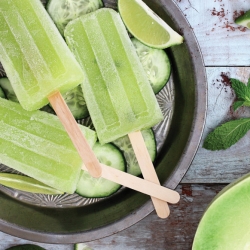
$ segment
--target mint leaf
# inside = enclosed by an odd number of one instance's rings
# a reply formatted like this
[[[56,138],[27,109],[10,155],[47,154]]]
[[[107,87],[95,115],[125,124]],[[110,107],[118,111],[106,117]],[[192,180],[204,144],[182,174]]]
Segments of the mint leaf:
[[[247,86],[242,82],[236,79],[231,78],[230,80],[232,84],[232,86],[238,98],[241,99],[246,100],[248,97],[250,100],[250,90],[248,86]]]
[[[233,103],[233,110],[236,111],[239,107],[243,106],[244,102],[245,101],[237,101]]]
[[[234,90],[238,99],[238,102],[234,103],[233,107],[234,109],[234,111],[241,106],[250,106],[250,78],[248,81],[247,85],[246,85],[242,82],[236,79],[232,78],[230,80],[232,84],[232,87]]]
[[[250,118],[241,118],[241,119],[230,121],[225,123],[218,127],[207,136],[202,147],[209,150],[217,150],[226,149],[233,145],[234,144],[246,134],[249,129],[250,131]]]

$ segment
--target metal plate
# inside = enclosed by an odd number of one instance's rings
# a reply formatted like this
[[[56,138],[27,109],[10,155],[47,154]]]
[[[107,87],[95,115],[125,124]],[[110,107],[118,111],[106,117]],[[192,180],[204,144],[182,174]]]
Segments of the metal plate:
[[[35,241],[47,243],[72,243],[89,241],[108,236],[124,229],[136,223],[154,210],[149,196],[124,188],[109,198],[94,200],[81,198],[77,195],[49,196],[29,194],[6,188],[1,187],[0,198],[0,230],[15,236]],[[154,128],[156,135],[158,147],[158,156],[156,160],[156,170],[162,185],[175,189],[190,165],[198,147],[201,137],[204,124],[206,109],[206,77],[200,50],[191,28],[174,2],[167,0],[146,0],[147,5],[151,8],[173,28],[184,36],[185,42],[181,45],[175,46],[166,50],[170,58],[172,66],[172,72],[170,81],[157,97],[165,118],[163,122]],[[116,2],[111,0],[105,0],[106,7],[116,8]],[[5,166],[0,165],[0,171],[12,171]]]

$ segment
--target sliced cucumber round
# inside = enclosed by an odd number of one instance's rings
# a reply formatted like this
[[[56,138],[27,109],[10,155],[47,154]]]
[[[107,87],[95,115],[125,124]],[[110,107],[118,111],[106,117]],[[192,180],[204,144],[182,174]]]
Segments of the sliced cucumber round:
[[[85,100],[83,94],[82,90],[81,85],[78,85],[78,86],[67,92],[63,94],[63,97],[65,101],[72,113],[76,120],[77,119],[81,119],[85,118],[89,116],[89,114]]]
[[[2,89],[7,99],[12,101],[15,102],[19,102],[14,91],[10,82],[8,78],[0,78],[0,86]]]
[[[115,183],[103,178],[94,178],[86,171],[82,170],[78,184],[77,183],[76,193],[84,197],[93,198],[100,198],[109,196],[117,191],[122,185]],[[104,164],[112,167],[122,171],[126,171],[126,163],[123,155],[119,149],[114,145],[110,143],[102,145],[97,142],[93,147],[93,151],[100,162]]]
[[[6,98],[5,95],[5,94],[1,87],[0,88],[0,97],[2,98]]]
[[[127,135],[125,136],[120,138],[112,142],[113,143],[123,152],[125,159],[127,163],[127,172],[130,174],[137,176],[141,174],[141,170],[140,168],[133,149],[128,136]],[[153,162],[154,161],[156,156],[157,150],[156,142],[153,130],[151,129],[147,129],[141,131],[147,148],[152,161]]]
[[[171,72],[171,65],[168,56],[164,50],[152,48],[142,43],[138,40],[135,38],[131,38],[132,42],[134,45],[137,53],[144,69],[147,75],[154,92],[156,94],[165,86],[169,79]]]
[[[75,119],[83,119],[89,116],[89,114],[85,100],[83,94],[82,90],[81,85],[78,85],[78,86],[70,90],[63,94],[62,95],[66,103]],[[50,108],[52,108],[52,106],[53,105],[49,104]],[[48,112],[49,112],[49,110],[47,111],[46,109],[44,110]]]
[[[101,0],[50,0],[47,5],[47,10],[52,19],[56,25],[61,34],[63,35],[65,26],[66,26],[68,22],[84,14],[86,14],[94,11],[104,6]]]

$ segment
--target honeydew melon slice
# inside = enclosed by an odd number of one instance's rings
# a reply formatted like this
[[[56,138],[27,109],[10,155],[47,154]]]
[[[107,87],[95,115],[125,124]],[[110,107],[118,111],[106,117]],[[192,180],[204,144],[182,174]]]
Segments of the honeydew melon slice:
[[[203,216],[198,226],[194,240],[192,250],[250,250],[250,174],[247,174],[224,188],[214,199],[208,207]]]

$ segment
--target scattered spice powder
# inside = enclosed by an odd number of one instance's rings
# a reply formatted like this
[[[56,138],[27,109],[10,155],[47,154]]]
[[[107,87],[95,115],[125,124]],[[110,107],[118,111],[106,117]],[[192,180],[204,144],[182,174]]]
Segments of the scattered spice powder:
[[[230,86],[228,87],[232,88],[232,84],[230,78],[230,73],[228,72],[224,73],[226,72],[221,72],[220,77],[221,75],[221,81],[224,85],[225,86]]]
[[[235,111],[234,112],[233,105],[233,104],[236,100],[237,102],[237,96],[236,96],[234,91],[232,87],[232,84],[230,78],[230,73],[228,72],[221,72],[220,77],[222,78],[215,80],[222,84],[225,91],[226,92],[227,92],[227,88],[225,87],[229,87],[231,91],[231,96],[234,97],[234,98],[231,105],[230,106],[228,112],[229,117],[230,115],[230,119],[238,119],[242,113],[243,114],[245,111],[245,106],[241,107]]]
[[[219,16],[217,17],[221,18],[225,17],[225,15],[229,13],[227,12],[226,14],[224,9],[225,8],[221,8],[221,10],[219,11],[214,8],[211,10],[211,15],[215,16]]]
[[[218,11],[215,7],[211,10],[211,15],[214,16],[218,17],[219,21],[222,25],[218,25],[217,27],[224,28],[228,30],[226,31],[234,31],[238,30],[242,32],[245,32],[247,29],[248,28],[235,24],[235,19],[244,14],[244,11],[242,10],[235,10],[232,15],[232,17],[230,12],[224,8],[225,4],[220,4],[220,8]],[[216,29],[214,28],[210,31],[214,31]],[[222,2],[222,0],[218,1],[221,2]],[[216,24],[213,25],[216,26]],[[216,0],[215,1],[216,3]]]
[[[230,73],[228,72],[221,72],[220,77],[215,80],[213,80],[213,85],[216,86],[217,89],[219,89],[223,88],[225,92],[228,92],[228,86],[230,89],[233,97],[234,95],[234,91],[233,91],[230,79]]]
[[[233,20],[234,20],[239,17],[243,15],[243,14],[246,12],[242,10],[238,11],[236,9],[233,13]]]

